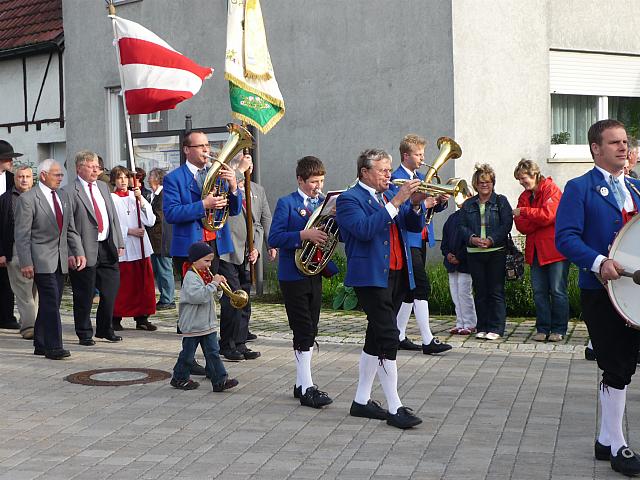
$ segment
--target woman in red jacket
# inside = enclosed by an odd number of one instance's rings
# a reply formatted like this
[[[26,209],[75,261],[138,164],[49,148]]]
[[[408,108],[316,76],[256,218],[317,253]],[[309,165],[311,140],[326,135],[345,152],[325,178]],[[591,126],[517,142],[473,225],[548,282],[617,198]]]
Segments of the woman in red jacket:
[[[564,256],[559,253],[555,246],[555,227],[556,213],[562,192],[552,179],[541,175],[539,166],[531,160],[522,159],[515,168],[514,175],[524,189],[518,200],[517,207],[513,211],[514,221],[517,229],[526,236],[525,259],[531,267],[531,280],[536,311],[536,333],[532,339],[539,341],[549,340],[553,342],[562,341],[566,333],[569,315],[569,306],[567,294],[567,283],[569,263]]]

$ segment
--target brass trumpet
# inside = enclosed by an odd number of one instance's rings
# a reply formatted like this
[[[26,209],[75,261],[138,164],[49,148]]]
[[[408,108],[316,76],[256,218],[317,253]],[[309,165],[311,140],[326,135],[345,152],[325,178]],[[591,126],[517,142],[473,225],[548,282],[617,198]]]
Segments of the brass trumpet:
[[[240,290],[232,291],[230,287],[226,281],[222,282],[218,285],[218,289],[222,290],[224,294],[228,296],[230,300],[232,307],[238,309],[244,308],[247,304],[249,300],[248,294],[244,290]],[[200,274],[195,265],[191,265],[191,269],[200,276]],[[208,267],[206,270],[207,275],[212,279],[213,275]]]

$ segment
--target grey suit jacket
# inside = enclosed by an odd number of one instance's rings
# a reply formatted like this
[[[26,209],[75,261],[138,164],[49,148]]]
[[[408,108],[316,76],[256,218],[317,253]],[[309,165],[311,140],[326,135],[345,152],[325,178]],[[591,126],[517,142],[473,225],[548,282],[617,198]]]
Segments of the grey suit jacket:
[[[61,204],[63,219],[63,227],[60,233],[55,215],[40,187],[36,185],[30,190],[20,195],[16,203],[15,228],[15,243],[21,268],[33,266],[36,273],[48,274],[56,272],[59,263],[63,273],[68,273],[68,256],[84,256],[84,252],[79,235],[76,231],[68,194],[62,190],[57,191]]]
[[[262,251],[263,241],[267,249],[266,240],[268,237],[272,220],[272,216],[264,189],[261,185],[251,182],[251,204],[254,232],[254,246],[258,251]],[[237,265],[241,265],[245,259],[246,235],[246,212],[243,206],[243,215],[231,216],[227,220],[232,236],[232,240],[234,249],[233,253],[222,255],[220,258],[225,261]]]
[[[98,245],[98,230],[97,221],[92,202],[84,189],[80,179],[76,178],[73,184],[68,187],[75,225],[77,231],[80,236],[87,261],[87,267],[93,267],[97,261]],[[118,258],[117,251],[118,248],[124,248],[124,243],[119,222],[113,201],[107,185],[99,179],[96,184],[104,200],[108,216],[109,228],[109,233],[107,238],[109,247],[116,263]]]

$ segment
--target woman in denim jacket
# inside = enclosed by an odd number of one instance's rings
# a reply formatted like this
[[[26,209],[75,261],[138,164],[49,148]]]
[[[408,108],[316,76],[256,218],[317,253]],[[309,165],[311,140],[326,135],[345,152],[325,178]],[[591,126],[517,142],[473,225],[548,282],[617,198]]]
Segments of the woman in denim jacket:
[[[513,224],[512,209],[506,197],[495,193],[495,172],[489,164],[476,165],[471,183],[478,194],[465,201],[461,209],[460,230],[467,242],[468,264],[474,286],[477,317],[477,339],[498,340],[504,333],[506,321],[506,309],[504,289],[505,277],[506,241]]]

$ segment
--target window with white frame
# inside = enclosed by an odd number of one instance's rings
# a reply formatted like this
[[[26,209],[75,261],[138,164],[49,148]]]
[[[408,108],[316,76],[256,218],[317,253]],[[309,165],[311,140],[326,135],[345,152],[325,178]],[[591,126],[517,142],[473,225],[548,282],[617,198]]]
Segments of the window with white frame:
[[[629,134],[637,137],[640,129],[640,56],[603,54],[568,51],[551,50],[550,55],[550,83],[551,125],[550,140],[552,157],[560,159],[591,159],[587,139],[587,130],[595,121],[608,118],[617,119],[624,123]]]

